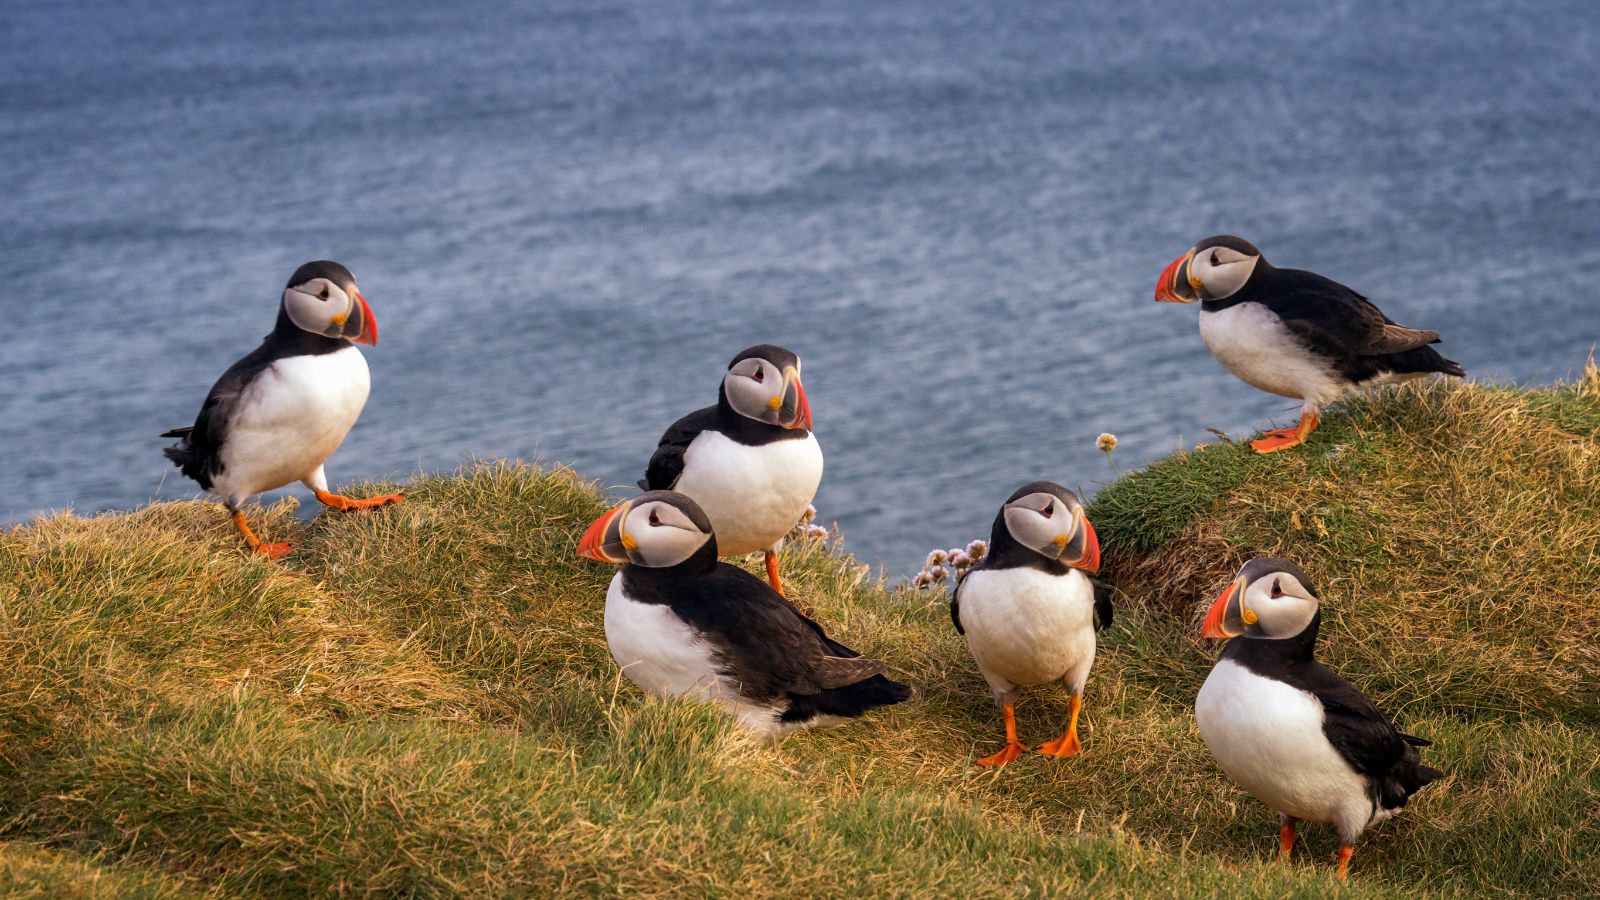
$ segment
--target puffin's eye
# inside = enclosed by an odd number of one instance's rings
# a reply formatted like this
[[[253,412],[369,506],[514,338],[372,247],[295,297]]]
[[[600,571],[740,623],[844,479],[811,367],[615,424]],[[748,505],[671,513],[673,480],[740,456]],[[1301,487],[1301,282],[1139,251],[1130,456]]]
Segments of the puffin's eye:
[[[329,299],[329,291],[327,287],[323,287],[320,291],[318,295],[319,298],[325,301]]]
[[[1210,265],[1215,266],[1220,265],[1220,261],[1218,253],[1214,250],[1213,250],[1210,256]]]
[[[758,383],[764,383],[764,368],[759,368],[750,376]]]
[[[651,526],[660,526],[660,521],[658,515],[653,509],[649,514],[648,521]]]
[[[1281,588],[1279,579],[1275,579],[1272,586],[1271,593],[1271,597],[1276,598],[1282,597],[1284,593]]]
[[[1053,502],[1047,504],[1045,508],[1039,512],[1041,515],[1047,518],[1053,516],[1054,508]]]

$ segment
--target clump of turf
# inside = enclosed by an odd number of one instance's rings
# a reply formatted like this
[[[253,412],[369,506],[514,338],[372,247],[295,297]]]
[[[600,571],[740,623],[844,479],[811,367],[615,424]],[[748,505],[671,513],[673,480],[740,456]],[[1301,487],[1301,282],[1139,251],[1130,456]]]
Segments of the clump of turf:
[[[774,747],[757,746],[706,706],[648,699],[618,675],[603,642],[603,595],[614,570],[573,556],[576,538],[608,501],[571,471],[494,462],[410,483],[400,507],[296,522],[284,505],[261,513],[262,530],[300,545],[278,565],[244,553],[216,506],[184,502],[89,519],[58,516],[0,534],[0,796],[0,888],[44,884],[65,893],[103,876],[149,896],[398,893],[498,896],[576,891],[704,895],[994,896],[1087,890],[1106,895],[1324,896],[1331,888],[1332,833],[1308,827],[1292,864],[1273,863],[1276,818],[1225,780],[1199,742],[1190,708],[1216,649],[1194,638],[1194,615],[1252,554],[1295,557],[1320,581],[1327,609],[1324,654],[1415,732],[1436,739],[1427,759],[1450,774],[1359,845],[1345,895],[1592,894],[1600,890],[1600,740],[1594,691],[1597,498],[1600,376],[1536,392],[1444,383],[1387,393],[1334,414],[1306,448],[1262,458],[1228,442],[1181,454],[1112,484],[1090,508],[1121,603],[1088,686],[1084,754],[1063,762],[1028,756],[996,773],[971,765],[997,745],[999,719],[938,594],[891,587],[828,543],[804,539],[785,549],[786,583],[841,640],[890,663],[918,697],[843,728],[805,733]],[[1018,710],[1024,740],[1053,738],[1065,723],[1065,695],[1040,688]]]

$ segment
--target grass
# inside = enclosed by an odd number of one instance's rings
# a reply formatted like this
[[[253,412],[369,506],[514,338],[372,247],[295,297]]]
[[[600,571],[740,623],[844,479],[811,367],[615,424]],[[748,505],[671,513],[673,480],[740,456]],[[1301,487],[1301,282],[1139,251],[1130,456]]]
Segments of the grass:
[[[576,535],[606,505],[594,486],[569,471],[493,462],[403,485],[410,498],[394,509],[297,521],[286,503],[256,513],[262,536],[296,540],[297,552],[278,564],[244,554],[217,506],[171,502],[120,515],[45,518],[0,535],[0,893],[83,896],[479,895],[603,894],[893,896],[1095,893],[1117,896],[1542,895],[1600,893],[1600,603],[1600,372],[1573,386],[1528,391],[1444,383],[1393,391],[1330,416],[1305,449],[1262,457],[1226,441],[1175,456],[1108,486],[1089,509],[1121,597],[1088,690],[1084,755],[1066,762],[1027,757],[997,774],[970,764],[998,746],[999,720],[938,594],[889,587],[834,546],[804,541],[785,550],[786,581],[844,641],[890,662],[919,697],[845,728],[801,734],[775,747],[757,746],[705,706],[649,700],[617,675],[603,641],[602,600],[611,570],[572,556]],[[1197,612],[1251,555],[1289,555],[1316,577],[1326,600],[1324,652],[1412,731],[1435,739],[1427,758],[1450,774],[1360,843],[1347,884],[1331,881],[1332,833],[1309,827],[1293,864],[1274,863],[1275,817],[1225,781],[1197,738],[1191,702],[1216,650],[1193,637]],[[1064,723],[1064,696],[1041,688],[1018,709],[1024,740],[1042,741]]]

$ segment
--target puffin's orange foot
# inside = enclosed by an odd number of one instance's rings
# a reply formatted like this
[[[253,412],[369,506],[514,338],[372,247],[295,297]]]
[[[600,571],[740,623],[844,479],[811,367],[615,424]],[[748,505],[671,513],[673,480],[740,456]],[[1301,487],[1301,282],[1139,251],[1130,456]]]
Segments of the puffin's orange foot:
[[[1337,877],[1342,880],[1347,877],[1350,859],[1353,853],[1353,847],[1348,845],[1341,845],[1338,850],[1336,859],[1338,864],[1337,873]]]
[[[255,550],[273,560],[280,559],[289,554],[292,549],[292,545],[288,543],[281,543],[261,543],[256,546]]]
[[[1320,422],[1320,416],[1317,412],[1303,413],[1296,428],[1275,429],[1265,432],[1263,437],[1251,442],[1252,449],[1257,453],[1265,454],[1292,447],[1302,444]]]
[[[376,508],[395,504],[405,499],[405,494],[392,494],[364,499],[356,499],[343,496],[324,491],[316,491],[315,495],[320,502],[329,507],[339,511]]]
[[[976,764],[980,766],[991,767],[1003,766],[1022,756],[1028,749],[1018,741],[1010,741],[1000,751],[990,756],[977,760]]]
[[[1063,758],[1077,755],[1081,750],[1081,744],[1075,732],[1069,732],[1060,738],[1042,745],[1036,752],[1044,755]]]
[[[764,560],[769,583],[774,590],[781,596],[786,596],[780,576],[779,569],[778,554],[768,549],[764,554]]]
[[[1286,428],[1265,432],[1263,437],[1252,441],[1251,446],[1252,450],[1260,454],[1270,453],[1302,444],[1304,439],[1299,432],[1299,428]]]

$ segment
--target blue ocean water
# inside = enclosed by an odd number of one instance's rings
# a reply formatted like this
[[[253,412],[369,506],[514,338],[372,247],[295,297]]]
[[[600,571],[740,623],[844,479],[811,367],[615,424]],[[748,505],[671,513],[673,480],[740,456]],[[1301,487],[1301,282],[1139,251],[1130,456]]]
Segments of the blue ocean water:
[[[1156,274],[1196,239],[1223,230],[1251,237],[1276,264],[1314,269],[1358,288],[1402,323],[1443,331],[1443,351],[1481,379],[1546,382],[1576,370],[1600,335],[1594,276],[1600,262],[1600,25],[1590,3],[1335,2],[1316,5],[1132,0],[1110,4],[1012,3],[383,3],[95,2],[9,0],[0,26],[0,521],[71,505],[83,513],[196,493],[161,457],[159,431],[190,422],[212,380],[270,329],[281,284],[301,261],[327,256],[351,266],[382,325],[369,407],[328,470],[334,482],[453,467],[473,456],[558,460],[623,491],[639,476],[659,433],[680,414],[713,401],[724,363],[743,346],[771,340],[799,351],[828,468],[817,505],[861,558],[907,573],[927,550],[985,534],[998,503],[1020,482],[1045,477],[1092,491],[1113,476],[1093,440],[1114,431],[1124,469],[1204,438],[1292,421],[1295,405],[1237,383],[1203,349],[1192,309],[1152,303]]]

